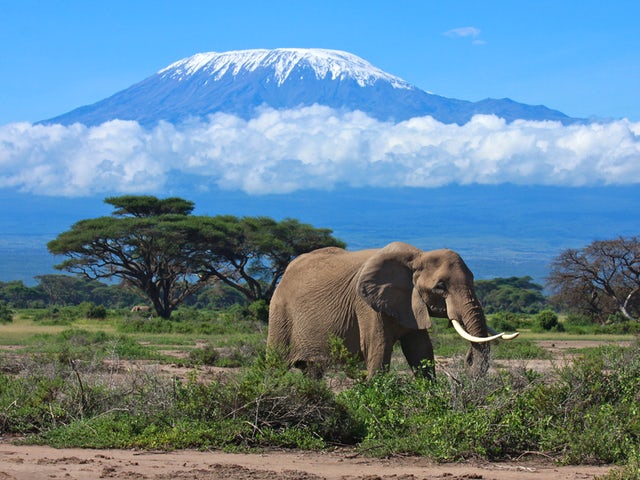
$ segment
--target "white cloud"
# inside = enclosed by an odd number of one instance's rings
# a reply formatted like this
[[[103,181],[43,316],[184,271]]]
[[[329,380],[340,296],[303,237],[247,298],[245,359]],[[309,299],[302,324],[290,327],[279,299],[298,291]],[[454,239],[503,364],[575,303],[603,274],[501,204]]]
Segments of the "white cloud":
[[[258,194],[290,191],[307,188],[333,188],[340,185],[361,186],[410,186],[433,187],[452,183],[467,184],[473,183],[490,184],[505,183],[573,186],[640,183],[640,124],[624,120],[605,123],[565,126],[555,122],[517,121],[509,124],[496,116],[478,115],[465,125],[443,124],[430,117],[421,117],[398,123],[380,122],[360,112],[339,112],[326,107],[315,106],[300,109],[280,111],[265,109],[255,119],[245,120],[228,114],[216,114],[205,120],[176,125],[161,123],[151,130],[130,121],[111,121],[96,127],[52,125],[48,126],[19,123],[0,126],[0,188],[12,187],[40,194],[74,196],[114,193],[160,193],[175,184],[176,175],[184,174],[197,183],[192,188],[207,188],[212,185]]]
[[[476,38],[481,34],[481,30],[475,27],[461,27],[459,28],[452,29],[445,32],[444,33],[445,36],[454,37],[467,37]]]
[[[473,44],[478,45],[483,45],[487,43],[484,40],[480,39],[481,30],[475,27],[468,26],[470,27],[462,27],[449,30],[444,32],[443,35],[453,38],[471,38]]]

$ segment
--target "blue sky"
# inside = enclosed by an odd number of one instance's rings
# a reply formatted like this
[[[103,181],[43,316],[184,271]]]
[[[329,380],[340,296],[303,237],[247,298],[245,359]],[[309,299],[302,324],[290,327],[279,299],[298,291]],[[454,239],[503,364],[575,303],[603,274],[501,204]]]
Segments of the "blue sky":
[[[35,122],[102,99],[137,82],[178,59],[200,52],[253,48],[308,47],[330,48],[349,51],[425,90],[449,97],[471,100],[508,97],[524,103],[543,104],[575,117],[622,118],[640,121],[640,36],[637,22],[640,17],[640,4],[637,0],[597,1],[590,0],[496,1],[430,1],[424,0],[368,1],[206,1],[190,0],[120,1],[65,0],[60,2],[28,0],[0,0],[0,124],[25,121]]]

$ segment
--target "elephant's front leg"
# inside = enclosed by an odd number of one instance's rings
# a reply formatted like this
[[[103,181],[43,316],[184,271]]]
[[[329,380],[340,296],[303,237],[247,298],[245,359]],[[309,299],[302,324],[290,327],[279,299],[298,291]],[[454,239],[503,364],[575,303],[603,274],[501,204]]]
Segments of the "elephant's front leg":
[[[370,345],[366,352],[365,359],[366,357],[367,371],[367,378],[372,378],[377,373],[383,370],[388,370],[390,365],[393,348],[392,342],[375,345]]]
[[[405,334],[400,340],[403,352],[408,363],[411,367],[415,374],[430,378],[435,378],[435,366],[433,348],[427,330],[416,330]]]
[[[370,378],[380,371],[387,369],[390,365],[394,341],[393,337],[383,323],[379,322],[374,322],[373,326],[368,324],[368,328],[361,328],[361,350],[367,366],[367,377]]]

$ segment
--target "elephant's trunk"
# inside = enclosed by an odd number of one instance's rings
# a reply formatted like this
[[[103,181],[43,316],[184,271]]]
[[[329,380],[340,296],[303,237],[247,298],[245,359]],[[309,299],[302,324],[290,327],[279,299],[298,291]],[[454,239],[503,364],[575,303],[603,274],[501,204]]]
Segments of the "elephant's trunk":
[[[490,350],[489,341],[500,338],[502,333],[489,338],[489,331],[483,309],[479,301],[473,293],[469,292],[463,309],[462,318],[462,322],[468,336],[462,336],[470,341],[470,346],[465,359],[466,366],[473,375],[483,375],[487,372],[489,365],[489,358]],[[454,327],[458,330],[457,322],[452,320]]]

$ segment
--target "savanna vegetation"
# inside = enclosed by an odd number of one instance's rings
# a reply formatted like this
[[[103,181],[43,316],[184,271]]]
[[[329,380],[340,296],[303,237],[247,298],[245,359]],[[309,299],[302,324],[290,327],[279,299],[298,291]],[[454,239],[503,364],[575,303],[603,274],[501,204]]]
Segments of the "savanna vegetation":
[[[631,346],[600,346],[573,352],[574,358],[542,373],[527,367],[529,361],[549,358],[549,353],[537,345],[534,339],[571,338],[568,333],[535,333],[539,315],[521,317],[525,338],[496,345],[492,352],[494,362],[506,364],[480,379],[468,377],[462,365],[466,347],[441,319],[435,322],[433,334],[437,357],[442,359],[435,382],[415,379],[397,356],[391,370],[365,382],[360,362],[348,356],[338,342],[332,346],[332,363],[328,377],[319,381],[287,368],[279,358],[265,352],[265,325],[237,307],[218,312],[182,307],[176,311],[173,320],[139,318],[135,313],[109,310],[105,319],[88,319],[78,305],[63,323],[38,309],[19,310],[2,329],[1,345],[12,345],[11,351],[0,348],[0,434],[18,434],[24,443],[44,443],[60,447],[165,448],[215,448],[241,450],[270,447],[317,449],[351,444],[367,455],[420,454],[442,461],[479,457],[495,460],[537,455],[568,463],[618,463],[632,465],[637,461],[639,438],[640,347],[631,336],[624,337]],[[178,364],[184,373],[162,374],[157,366]],[[205,368],[208,364],[226,368],[215,374]]]
[[[364,455],[420,454],[442,462],[476,457],[502,461],[529,455],[565,463],[620,463],[607,479],[640,478],[640,347],[637,323],[639,266],[638,238],[620,239],[562,253],[554,263],[550,285],[554,295],[547,299],[544,288],[527,276],[476,281],[476,289],[494,329],[524,332],[516,341],[494,344],[491,355],[494,368],[483,378],[470,378],[463,367],[466,347],[442,319],[435,319],[432,335],[438,363],[436,381],[413,378],[397,351],[390,370],[365,381],[362,362],[350,356],[338,340],[332,339],[328,375],[319,381],[287,368],[280,358],[265,350],[267,305],[275,284],[290,259],[317,246],[344,245],[329,232],[290,220],[279,222],[266,218],[200,217],[191,215],[193,204],[180,199],[159,200],[154,197],[119,197],[106,200],[116,207],[113,216],[80,222],[49,244],[51,251],[68,256],[60,267],[81,276],[49,275],[38,277],[34,288],[18,282],[0,282],[0,434],[16,435],[20,442],[60,446],[163,449],[214,448],[237,451],[273,447],[318,449],[350,445]],[[567,357],[555,358],[539,342],[576,340],[591,339],[592,346],[567,351]],[[156,313],[130,311],[132,304],[152,304]],[[533,363],[546,361],[547,368],[532,368]],[[105,284],[97,280],[115,278],[121,282]]]

